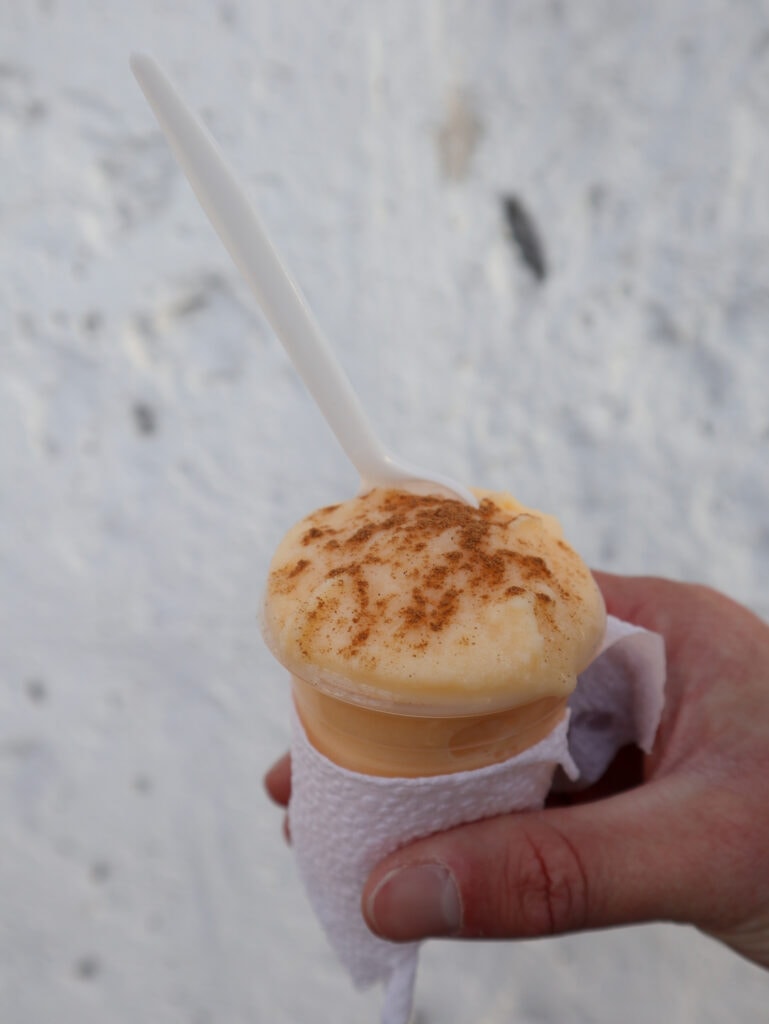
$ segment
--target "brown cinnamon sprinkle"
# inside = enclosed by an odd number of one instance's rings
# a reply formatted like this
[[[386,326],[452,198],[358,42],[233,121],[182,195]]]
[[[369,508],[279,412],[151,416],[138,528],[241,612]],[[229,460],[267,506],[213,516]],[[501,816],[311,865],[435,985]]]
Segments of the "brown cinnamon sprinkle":
[[[317,600],[308,616],[305,639],[309,645],[321,619],[328,619],[330,603],[334,609],[334,633],[341,642],[337,652],[345,656],[360,655],[370,639],[384,629],[389,643],[400,643],[418,652],[427,649],[427,633],[441,634],[460,614],[464,595],[472,595],[473,603],[506,602],[530,594],[536,614],[556,626],[551,593],[563,594],[544,558],[524,550],[529,542],[517,542],[509,527],[518,518],[531,520],[531,513],[511,514],[487,498],[476,509],[460,501],[397,491],[376,492],[360,498],[360,513],[343,526],[327,521],[337,507],[319,510],[310,517],[311,526],[299,537],[307,556],[276,573],[275,585],[286,595],[299,586],[311,564],[322,572],[319,580],[336,581],[349,594],[340,603]],[[390,577],[401,596],[372,590],[371,567],[389,565]],[[340,561],[326,568],[334,558]]]

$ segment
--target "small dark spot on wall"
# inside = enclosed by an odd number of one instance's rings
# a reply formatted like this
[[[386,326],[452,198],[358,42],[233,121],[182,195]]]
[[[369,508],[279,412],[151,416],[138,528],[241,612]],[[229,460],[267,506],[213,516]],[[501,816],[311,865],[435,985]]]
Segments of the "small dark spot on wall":
[[[32,122],[39,121],[46,117],[48,109],[45,103],[39,99],[32,99],[27,105],[24,113],[28,122]]]
[[[587,197],[588,204],[591,209],[596,212],[602,211],[606,205],[608,195],[606,186],[600,182],[596,182],[591,185],[588,190]]]
[[[564,14],[564,7],[563,0],[551,0],[549,5],[550,13],[554,21],[559,22],[563,20]]]
[[[29,700],[33,703],[41,704],[47,700],[49,695],[45,681],[41,678],[33,677],[26,680],[24,686],[25,692]]]
[[[147,931],[153,934],[157,934],[163,931],[165,922],[162,916],[157,913],[152,913],[146,920],[146,927]]]
[[[17,321],[18,328],[22,336],[28,338],[32,338],[37,337],[38,333],[36,322],[34,317],[30,311],[24,311],[18,314]]]
[[[112,876],[112,866],[107,860],[100,860],[95,862],[91,865],[90,872],[90,877],[93,882],[97,884],[101,884],[107,881]]]
[[[18,66],[2,61],[4,62],[0,62],[0,79],[21,80],[26,80],[29,76],[26,70]]]
[[[174,315],[180,318],[189,317],[203,310],[209,305],[210,297],[206,291],[201,290],[190,292],[178,301],[173,308]]]
[[[49,754],[49,749],[44,742],[32,737],[22,736],[14,739],[10,739],[3,743],[2,751],[14,758],[24,761],[43,763]]]
[[[137,402],[133,405],[132,412],[135,426],[138,433],[146,437],[154,435],[157,431],[157,414],[154,407],[145,402]]]
[[[220,20],[223,24],[232,27],[236,24],[237,18],[237,12],[235,6],[229,3],[221,3],[218,11]]]
[[[134,780],[133,787],[136,792],[142,795],[149,795],[153,789],[153,781],[148,775],[138,775]]]
[[[521,260],[537,281],[544,281],[547,275],[547,268],[543,244],[537,227],[530,213],[516,196],[504,196],[501,201],[507,228]]]
[[[140,311],[131,316],[131,330],[143,341],[149,343],[156,342],[158,333],[156,320],[148,313],[144,311]]]
[[[102,314],[96,310],[91,310],[85,314],[82,320],[82,327],[86,334],[93,335],[101,328],[103,321]]]
[[[652,340],[669,347],[679,347],[687,341],[686,334],[676,319],[676,311],[658,302],[650,302],[646,308],[649,325],[649,334]]]
[[[710,418],[706,417],[699,421],[701,434],[707,437],[712,437],[715,433],[715,426],[713,422]]]
[[[82,980],[92,980],[100,974],[101,970],[101,964],[97,957],[90,955],[84,955],[77,960],[74,971],[75,975]]]

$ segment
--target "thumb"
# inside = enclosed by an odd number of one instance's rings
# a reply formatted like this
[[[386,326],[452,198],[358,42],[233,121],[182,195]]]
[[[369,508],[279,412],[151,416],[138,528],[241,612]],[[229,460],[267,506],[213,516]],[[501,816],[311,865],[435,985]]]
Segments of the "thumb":
[[[660,919],[690,921],[702,910],[703,893],[713,888],[714,852],[702,833],[702,800],[698,782],[668,778],[596,803],[509,815],[477,822],[420,840],[390,855],[372,873],[363,892],[363,913],[371,930],[393,941],[409,941],[437,935],[497,938],[527,938]]]

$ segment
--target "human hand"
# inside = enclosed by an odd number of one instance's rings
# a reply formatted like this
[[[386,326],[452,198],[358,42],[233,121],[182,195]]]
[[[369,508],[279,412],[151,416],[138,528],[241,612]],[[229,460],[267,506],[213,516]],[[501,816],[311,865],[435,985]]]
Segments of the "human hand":
[[[751,613],[713,590],[655,579],[596,575],[611,614],[663,634],[666,643],[668,671],[665,709],[651,757],[623,754],[596,787],[574,798],[572,804],[484,820],[425,838],[393,853],[374,870],[364,889],[361,906],[369,927],[384,938],[403,942],[433,936],[527,938],[656,920],[693,924],[757,963],[769,968],[769,814],[769,627]],[[285,758],[268,774],[267,788],[281,804],[289,799],[289,765]]]

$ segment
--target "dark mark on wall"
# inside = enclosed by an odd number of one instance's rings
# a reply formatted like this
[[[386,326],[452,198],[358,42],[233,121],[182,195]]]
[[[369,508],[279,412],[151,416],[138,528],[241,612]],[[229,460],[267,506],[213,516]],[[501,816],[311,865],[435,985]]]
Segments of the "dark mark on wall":
[[[506,223],[522,261],[538,281],[543,281],[547,275],[547,268],[543,245],[537,228],[531,216],[519,199],[513,196],[503,196],[502,202]]]
[[[143,775],[139,775],[134,780],[133,787],[136,792],[144,795],[148,795],[152,792],[153,786],[152,780],[149,776]]]
[[[150,436],[156,433],[157,429],[157,415],[155,409],[147,403],[143,402],[136,402],[133,406],[132,411],[135,425],[138,433],[144,436]]]
[[[223,24],[229,27],[235,26],[237,22],[237,11],[234,4],[224,3],[219,5],[219,10],[218,12],[220,20]]]
[[[81,322],[83,330],[90,335],[95,333],[101,328],[103,321],[103,315],[97,310],[91,310],[84,315]]]
[[[173,310],[174,315],[178,317],[185,317],[190,316],[205,309],[209,305],[210,299],[210,292],[201,290],[191,292],[178,301]]]
[[[606,186],[600,182],[595,182],[589,187],[587,195],[588,203],[589,207],[597,213],[602,211],[605,207],[607,202],[608,194]]]
[[[31,702],[40,704],[46,701],[48,697],[48,691],[45,682],[39,678],[28,678],[25,683],[25,691],[28,698]]]
[[[90,871],[90,877],[94,883],[104,883],[109,879],[112,873],[112,867],[110,863],[106,861],[97,861],[92,864]]]
[[[80,978],[84,980],[92,980],[101,972],[101,963],[96,957],[89,955],[85,955],[78,960],[75,966],[75,974]]]

